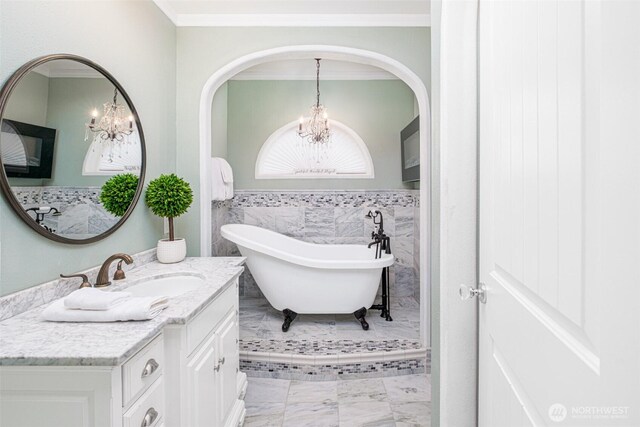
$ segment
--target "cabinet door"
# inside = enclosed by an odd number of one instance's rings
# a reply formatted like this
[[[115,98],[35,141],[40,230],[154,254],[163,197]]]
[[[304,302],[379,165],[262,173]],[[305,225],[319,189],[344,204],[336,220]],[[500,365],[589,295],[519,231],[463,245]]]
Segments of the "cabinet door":
[[[218,361],[220,362],[219,380],[219,402],[221,410],[220,412],[221,418],[219,419],[221,426],[237,398],[237,364],[238,356],[237,333],[237,323],[235,309],[220,325],[216,330],[214,334],[217,339],[217,345],[220,356]]]
[[[218,364],[215,344],[217,340],[215,334],[208,339],[200,350],[192,357],[187,366],[189,378],[189,395],[185,401],[190,426],[197,427],[208,427],[216,425],[220,417],[217,406],[219,401],[216,397],[218,393],[216,381],[218,376],[216,371]]]
[[[0,366],[0,427],[38,427],[49,426],[80,427],[108,427],[119,424],[111,419],[120,410],[121,402],[117,389],[118,385],[112,382],[118,375],[109,367],[14,366]]]

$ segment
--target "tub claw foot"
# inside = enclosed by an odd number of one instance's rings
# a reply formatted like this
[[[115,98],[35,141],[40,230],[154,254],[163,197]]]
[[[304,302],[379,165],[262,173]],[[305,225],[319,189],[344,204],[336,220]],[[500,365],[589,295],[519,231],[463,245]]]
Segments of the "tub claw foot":
[[[287,332],[288,331],[291,324],[298,314],[289,309],[284,309],[283,312],[285,318],[282,326],[282,330],[283,332]]]
[[[365,317],[365,316],[367,312],[366,308],[362,307],[362,308],[353,313],[356,318],[361,324],[363,330],[368,330],[370,325],[366,322]]]

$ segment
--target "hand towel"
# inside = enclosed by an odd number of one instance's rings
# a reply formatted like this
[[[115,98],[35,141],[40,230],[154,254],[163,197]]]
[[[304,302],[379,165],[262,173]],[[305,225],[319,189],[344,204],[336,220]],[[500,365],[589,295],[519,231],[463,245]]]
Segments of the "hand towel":
[[[131,297],[111,309],[105,310],[85,310],[69,309],[65,308],[63,299],[57,300],[42,311],[42,320],[61,322],[109,322],[152,319],[168,306],[168,298],[163,296],[161,297]]]
[[[219,158],[220,163],[222,178],[224,183],[225,195],[225,199],[229,200],[233,198],[234,194],[233,179],[233,172],[231,167],[225,159]]]
[[[222,158],[218,158],[220,165],[222,177],[224,183],[233,183],[233,173],[232,169],[230,165],[226,160]]]
[[[212,200],[220,201],[225,200],[225,184],[223,180],[219,158],[211,158],[211,194]]]
[[[95,310],[107,310],[114,307],[131,297],[131,293],[127,292],[109,292],[94,288],[83,288],[75,291],[68,295],[64,300],[64,306],[68,309]]]
[[[212,200],[219,200],[217,201],[227,200],[233,198],[234,193],[233,186],[233,175],[232,168],[224,158],[211,158]]]

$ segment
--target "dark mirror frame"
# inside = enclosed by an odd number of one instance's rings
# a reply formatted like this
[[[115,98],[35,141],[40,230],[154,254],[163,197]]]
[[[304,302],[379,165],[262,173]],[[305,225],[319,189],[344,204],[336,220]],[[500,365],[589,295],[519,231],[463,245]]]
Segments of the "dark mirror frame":
[[[0,122],[4,114],[5,108],[14,89],[22,78],[33,69],[45,63],[57,60],[71,60],[81,63],[98,71],[114,85],[125,100],[135,120],[140,139],[141,151],[141,166],[138,186],[131,204],[125,213],[115,225],[103,233],[87,239],[72,239],[60,236],[47,230],[38,224],[24,209],[12,192],[4,167],[0,161],[0,187],[4,195],[16,214],[31,228],[41,235],[56,242],[79,245],[97,242],[109,236],[124,224],[135,208],[143,190],[146,165],[146,148],[144,135],[139,116],[132,101],[122,86],[109,72],[99,65],[83,57],[70,54],[54,54],[40,57],[26,63],[11,75],[0,91]]]

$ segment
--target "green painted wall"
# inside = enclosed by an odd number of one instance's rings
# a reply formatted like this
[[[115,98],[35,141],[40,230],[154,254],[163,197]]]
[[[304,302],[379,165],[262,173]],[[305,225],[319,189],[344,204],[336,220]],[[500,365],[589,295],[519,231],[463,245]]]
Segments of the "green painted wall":
[[[147,146],[147,181],[162,173],[175,171],[175,136],[176,28],[152,1],[91,1],[51,2],[2,0],[0,22],[0,79],[3,83],[21,65],[38,56],[56,53],[73,53],[89,58],[109,70],[128,92],[138,110],[145,134]],[[126,224],[110,237],[91,245],[64,245],[45,239],[26,226],[13,212],[3,197],[0,202],[0,294],[6,294],[56,278],[59,273],[77,271],[100,264],[111,254],[117,252],[135,253],[155,246],[157,239],[162,236],[163,228],[162,220],[152,215],[143,203],[139,204]],[[112,31],[105,28],[104,21],[113,24]]]
[[[216,128],[216,131],[212,133],[212,157],[218,157],[227,158],[227,145],[228,131],[227,127],[228,119],[228,84],[224,83],[216,93],[213,99],[212,104],[211,118],[212,128]]]
[[[49,86],[49,78],[39,73],[31,72],[26,75],[14,89],[11,97],[5,108],[4,118],[31,124],[42,126],[46,125]]]
[[[199,106],[202,90],[208,78],[223,66],[234,60],[250,53],[278,47],[296,45],[324,45],[343,46],[373,51],[395,59],[409,68],[420,77],[428,90],[430,90],[430,28],[396,28],[392,27],[376,28],[325,27],[317,29],[290,27],[286,28],[268,27],[235,28],[231,27],[210,28],[198,27],[179,27],[177,31],[177,136],[176,171],[192,184],[195,194],[199,195]],[[199,201],[197,197],[190,211],[177,221],[177,231],[180,236],[187,238],[189,254],[198,256],[200,243]]]
[[[264,142],[275,130],[307,113],[315,98],[315,81],[229,81],[228,86],[227,158],[234,171],[234,186],[239,189],[400,189],[413,187],[402,183],[400,161],[400,132],[414,117],[414,92],[400,80],[342,81],[321,81],[321,101],[328,109],[330,117],[352,128],[365,142],[374,162],[375,179],[316,179],[256,180],[254,170],[257,157]]]

